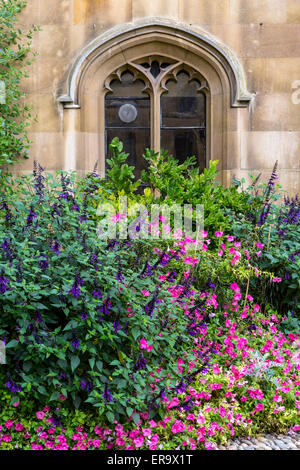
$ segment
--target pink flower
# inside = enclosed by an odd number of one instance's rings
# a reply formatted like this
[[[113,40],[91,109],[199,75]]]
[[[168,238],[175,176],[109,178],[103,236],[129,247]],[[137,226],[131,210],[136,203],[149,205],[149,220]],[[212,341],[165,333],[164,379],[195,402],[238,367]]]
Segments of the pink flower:
[[[121,214],[119,213],[112,216],[112,221],[115,223],[120,221],[120,220],[125,218],[126,217],[126,213]]]
[[[193,414],[188,414],[186,417],[187,420],[191,420],[194,421],[195,419],[195,415]]]
[[[68,398],[64,395],[62,394],[60,394],[58,398],[58,400],[63,401],[64,401]]]
[[[273,278],[270,280],[274,283],[278,283],[282,282],[282,278]]]
[[[20,423],[16,423],[15,428],[16,431],[22,431],[24,428],[24,426]]]
[[[264,248],[264,244],[258,243],[256,243],[256,245],[259,249],[263,249]]]
[[[223,254],[223,251],[221,250],[218,251],[218,255],[220,258]]]
[[[144,442],[144,437],[142,436],[137,437],[136,440],[135,438],[133,442],[134,442],[136,448],[139,448],[143,446]]]
[[[13,404],[14,407],[18,407],[20,405],[20,401],[16,402]]]
[[[193,266],[197,263],[198,263],[199,259],[197,258],[187,257],[186,256],[184,260],[185,264],[189,264]]]
[[[240,291],[240,289],[238,285],[237,286],[237,282],[236,284],[235,282],[231,284],[230,287],[233,291],[238,292]]]
[[[100,446],[101,442],[99,439],[95,439],[94,441],[93,439],[93,446],[96,448]]]
[[[10,435],[4,435],[2,439],[3,439],[4,442],[11,442],[12,438]]]
[[[183,371],[183,368],[180,366],[185,363],[184,362],[180,357],[177,362],[177,367],[180,373],[184,372]]]
[[[141,339],[140,342],[140,348],[143,349],[147,349],[148,345],[147,341],[145,339]]]
[[[248,318],[247,317],[248,313],[246,309],[244,310],[243,311],[240,316],[242,319]]]
[[[153,420],[150,420],[149,422],[149,426],[152,428],[153,427],[157,427],[157,423]]]
[[[146,297],[148,297],[150,294],[150,292],[148,291],[142,290],[141,293]]]
[[[125,445],[125,441],[121,438],[117,438],[116,441],[116,445],[121,446]]]
[[[261,411],[264,409],[264,405],[260,403],[258,403],[255,408],[254,412]]]
[[[13,421],[11,420],[7,420],[5,424],[5,425],[7,429],[11,429],[13,425]]]
[[[217,238],[221,238],[222,237],[224,232],[218,231],[217,232],[216,230],[215,235]]]
[[[176,420],[173,425],[172,428],[172,429],[173,434],[180,433],[178,432],[183,432],[185,429],[185,424],[178,420]]]
[[[36,417],[41,420],[45,417],[45,413],[41,411],[37,411],[39,412],[36,412]]]
[[[46,441],[44,445],[46,446],[44,447],[51,449],[53,447],[54,443],[55,442],[47,441]]]
[[[206,420],[206,419],[200,412],[197,417],[197,423],[199,424],[203,424]]]

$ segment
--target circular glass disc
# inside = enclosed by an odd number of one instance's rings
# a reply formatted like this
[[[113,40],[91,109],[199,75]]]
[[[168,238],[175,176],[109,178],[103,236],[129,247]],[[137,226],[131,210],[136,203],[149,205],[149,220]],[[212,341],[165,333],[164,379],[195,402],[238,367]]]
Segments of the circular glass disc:
[[[135,106],[127,103],[127,104],[122,105],[119,110],[119,117],[121,121],[126,123],[130,123],[136,120],[138,112]]]

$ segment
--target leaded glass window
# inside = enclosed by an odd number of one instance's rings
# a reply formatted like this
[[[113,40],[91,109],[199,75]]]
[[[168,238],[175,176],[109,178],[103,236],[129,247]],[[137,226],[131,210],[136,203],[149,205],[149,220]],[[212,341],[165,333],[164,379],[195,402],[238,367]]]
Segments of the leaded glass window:
[[[141,59],[135,63],[126,64],[109,76],[105,83],[107,93],[105,99],[105,116],[106,156],[109,151],[109,144],[114,137],[118,137],[124,143],[124,151],[129,154],[128,163],[136,166],[136,177],[140,177],[141,172],[146,163],[142,157],[145,148],[153,148],[157,151],[168,150],[180,163],[190,156],[196,156],[200,171],[206,167],[206,98],[209,91],[206,81],[201,74],[185,64],[179,63],[171,59],[155,56]]]

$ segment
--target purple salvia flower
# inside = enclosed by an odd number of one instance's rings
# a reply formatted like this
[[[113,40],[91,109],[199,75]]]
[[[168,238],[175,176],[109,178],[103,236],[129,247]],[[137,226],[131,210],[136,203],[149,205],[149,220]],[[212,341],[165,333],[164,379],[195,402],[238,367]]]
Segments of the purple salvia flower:
[[[3,274],[1,275],[0,276],[0,293],[3,294],[8,290],[8,286],[9,282],[7,278],[5,278]]]
[[[36,214],[33,207],[31,205],[29,214],[27,218],[27,227],[31,226],[33,222],[33,221],[36,217]]]
[[[39,255],[40,262],[39,260],[38,266],[43,270],[47,269],[49,265],[48,260],[48,259],[47,255],[43,254]]]
[[[60,245],[58,242],[54,241],[52,246],[51,249],[55,254],[56,252],[56,255],[59,255]]]
[[[81,292],[80,287],[81,286],[84,284],[84,281],[80,278],[78,274],[76,274],[75,279],[75,281],[73,285],[71,290],[67,292],[70,293],[74,298],[78,298],[79,297]]]
[[[105,402],[105,404],[107,404],[113,401],[115,401],[112,396],[110,392],[107,384],[106,383],[104,391],[102,396]]]

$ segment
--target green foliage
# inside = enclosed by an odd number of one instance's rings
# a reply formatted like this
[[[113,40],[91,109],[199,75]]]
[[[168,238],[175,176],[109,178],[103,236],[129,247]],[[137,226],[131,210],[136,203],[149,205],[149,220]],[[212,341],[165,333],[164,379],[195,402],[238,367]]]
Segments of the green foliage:
[[[286,313],[290,310],[299,316],[300,308],[300,206],[299,197],[290,198],[285,196],[282,202],[282,194],[280,185],[273,188],[269,197],[269,201],[265,204],[268,185],[262,184],[256,187],[252,185],[244,191],[249,194],[249,201],[261,201],[257,205],[251,203],[247,211],[236,213],[227,210],[227,215],[231,223],[231,233],[238,237],[246,248],[254,250],[252,246],[256,247],[258,269],[271,271],[274,278],[280,282],[272,282],[263,286],[261,292],[261,300],[265,306],[268,302],[275,310]],[[257,247],[256,242],[264,245],[262,250]]]
[[[172,156],[165,151],[160,154],[147,148],[143,156],[148,164],[147,169],[142,172],[141,180],[134,182],[134,167],[125,163],[128,155],[123,152],[123,144],[116,137],[109,146],[114,156],[107,161],[110,168],[107,172],[106,183],[102,185],[106,190],[110,189],[114,193],[130,196],[133,200],[144,203],[149,207],[149,203],[164,204],[171,206],[175,204],[189,204],[195,208],[197,204],[204,206],[205,227],[209,230],[230,229],[230,223],[228,218],[225,214],[225,207],[235,213],[244,212],[248,206],[249,195],[241,191],[235,183],[228,188],[217,182],[218,172],[216,168],[219,161],[211,161],[208,169],[204,169],[203,173],[199,173],[195,158],[190,156],[182,165]],[[146,200],[139,198],[139,193],[141,182],[148,186],[146,191],[151,189],[153,197]]]
[[[98,238],[94,219],[95,211],[90,201],[98,194],[93,174],[77,184],[75,178],[62,173],[60,182],[49,175],[44,177],[41,168],[35,167],[34,178],[26,177],[15,180],[16,189],[0,201],[0,307],[1,315],[0,338],[5,339],[7,356],[7,387],[14,395],[20,386],[18,395],[22,398],[29,396],[45,403],[56,403],[63,395],[69,404],[77,408],[87,403],[97,407],[100,415],[105,414],[108,420],[125,419],[132,414],[134,409],[147,410],[149,406],[159,404],[161,398],[150,392],[157,379],[169,394],[178,381],[177,357],[184,355],[187,361],[193,358],[192,348],[194,339],[187,334],[187,318],[181,305],[186,300],[184,294],[180,301],[174,302],[171,293],[157,280],[167,262],[162,266],[158,255],[146,258],[147,246],[142,242],[113,241],[108,243]],[[141,349],[140,342],[143,338],[153,350]],[[162,329],[162,321],[171,324]],[[148,299],[142,292],[148,292]]]
[[[118,138],[114,138],[109,146],[112,155],[111,159],[105,160],[110,168],[107,169],[107,177],[106,175],[107,182],[105,186],[112,190],[115,193],[121,192],[123,191],[125,195],[135,192],[140,185],[139,181],[134,182],[135,177],[133,172],[134,168],[133,166],[129,166],[126,162],[128,155],[123,150],[123,144]]]
[[[3,172],[2,165],[12,164],[21,158],[28,158],[28,151],[30,143],[27,132],[31,117],[31,110],[29,106],[24,103],[24,94],[21,88],[21,81],[28,76],[26,69],[32,63],[31,52],[31,41],[33,34],[39,28],[35,27],[26,33],[17,26],[18,16],[26,5],[26,1],[16,0],[0,0],[0,81],[2,84],[2,98],[0,102],[0,177]]]
[[[142,173],[142,180],[151,185],[152,190],[158,190],[160,194],[159,202],[171,205],[175,203],[180,204],[191,204],[193,208],[198,204],[204,206],[204,219],[206,229],[213,231],[221,229],[230,229],[230,224],[224,213],[225,208],[231,209],[235,213],[246,209],[248,201],[248,195],[239,191],[237,185],[231,185],[228,189],[216,181],[218,174],[217,167],[218,161],[210,161],[209,167],[200,173],[194,157],[187,158],[183,164],[179,164],[177,160],[166,152],[160,154],[156,153],[152,150],[147,149],[144,156],[149,164],[149,168]]]

